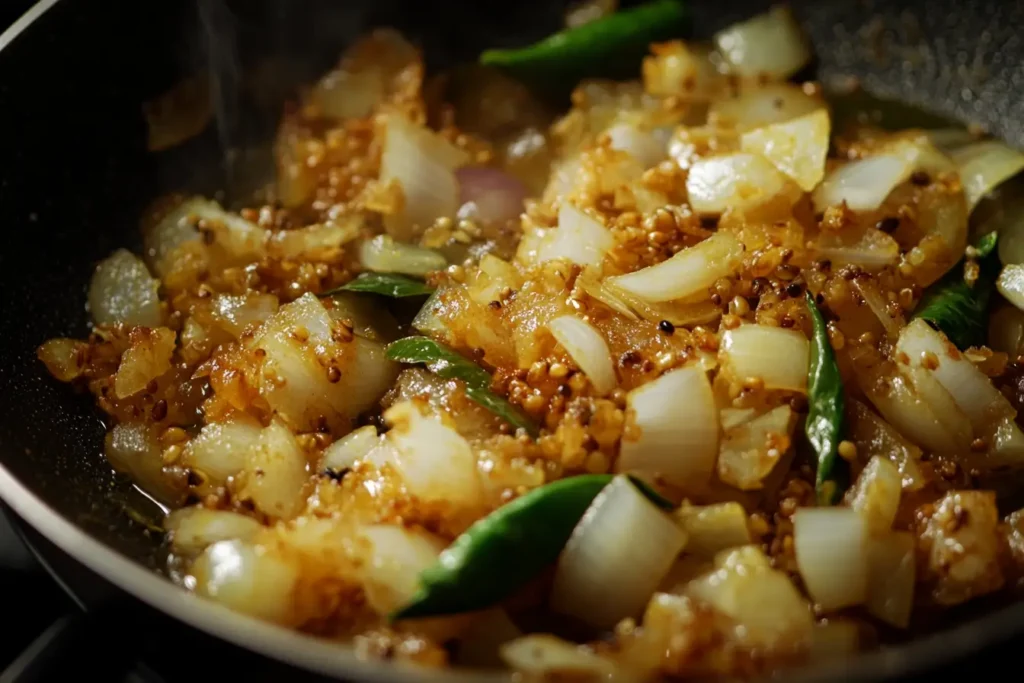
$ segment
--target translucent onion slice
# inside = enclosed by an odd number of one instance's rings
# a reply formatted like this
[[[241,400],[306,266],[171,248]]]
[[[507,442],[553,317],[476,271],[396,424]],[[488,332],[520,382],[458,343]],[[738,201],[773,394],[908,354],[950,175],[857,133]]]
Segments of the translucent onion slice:
[[[687,534],[686,552],[707,559],[711,559],[724,550],[750,544],[752,540],[745,509],[737,502],[726,502],[704,506],[696,506],[685,504],[676,511],[675,515],[677,520]]]
[[[901,477],[901,484],[904,489],[911,491],[919,490],[925,486],[926,481],[919,464],[922,454],[920,449],[913,445],[901,434],[857,399],[847,398],[851,416],[848,428],[848,438],[852,439],[858,448],[858,453],[871,457],[879,456],[889,459],[896,467]]]
[[[402,189],[401,212],[385,216],[385,226],[389,234],[401,240],[407,240],[413,236],[415,228],[423,229],[430,226],[438,217],[454,217],[459,207],[460,189],[454,171],[468,162],[469,155],[429,129],[416,125],[399,115],[388,115],[385,121],[385,132],[379,178],[384,186],[394,182]]]
[[[119,323],[149,327],[158,327],[161,323],[160,301],[158,296],[159,282],[151,276],[145,264],[137,257],[125,249],[118,249],[98,265],[91,280],[88,295],[89,310],[96,325],[113,325]]]
[[[238,539],[220,541],[208,547],[191,566],[190,572],[194,579],[196,592],[236,611],[286,626],[296,626],[296,609],[294,592],[302,569],[294,559]]]
[[[810,595],[823,610],[830,611],[861,604],[867,599],[867,573],[868,527],[864,518],[852,508],[801,508],[793,516],[795,553],[798,568]]]
[[[551,593],[551,607],[557,612],[575,617],[597,628],[611,628],[624,617],[638,616],[686,543],[686,534],[676,523],[647,499],[627,477],[615,478],[595,499],[576,527],[558,561]]]
[[[988,345],[994,350],[1007,353],[1012,360],[1024,352],[1024,310],[1012,305],[1003,304],[997,308],[990,318],[988,334]]]
[[[893,626],[904,628],[908,627],[914,601],[915,573],[915,536],[909,532],[890,532],[868,539],[868,595],[866,605],[868,612],[877,618]]]
[[[565,315],[554,319],[548,323],[549,330],[588,378],[598,395],[607,395],[617,386],[617,379],[610,351],[606,342],[599,332],[591,325],[572,315]]]
[[[597,220],[565,201],[558,212],[558,228],[545,232],[538,247],[536,257],[538,263],[559,259],[565,259],[583,266],[600,266],[606,253],[614,246],[614,238],[609,230]]]
[[[828,110],[819,109],[813,112],[785,122],[773,124],[744,133],[741,138],[741,150],[757,154],[768,160],[793,180],[806,192],[813,190],[823,178],[825,173],[825,161],[829,146],[831,125]]]
[[[993,423],[1002,417],[1013,417],[1014,411],[1006,398],[977,367],[962,355],[952,343],[923,320],[916,319],[905,327],[896,346],[896,352],[905,354],[911,367],[921,368],[927,376],[933,377],[948,393],[956,405],[970,420],[975,431],[984,435]],[[906,367],[901,364],[901,370]]]
[[[720,343],[719,361],[724,370],[738,382],[758,378],[762,380],[766,389],[777,389],[806,392],[807,371],[810,349],[808,340],[804,335],[793,330],[777,327],[749,324],[724,332]]]
[[[367,425],[357,429],[328,446],[324,451],[320,466],[320,472],[339,472],[350,467],[357,461],[365,457],[377,446],[379,439],[375,425]]]
[[[767,80],[784,81],[797,72],[811,60],[811,54],[802,30],[787,7],[777,6],[765,13],[735,24],[716,34],[713,40],[723,57],[730,72],[746,79],[762,81]]]
[[[743,247],[730,233],[719,232],[694,246],[682,250],[666,261],[628,274],[608,278],[606,282],[644,300],[657,303],[681,299],[707,292],[707,288],[720,278],[734,274],[739,266]]]
[[[1024,155],[997,141],[989,140],[957,148],[951,152],[952,159],[958,166],[961,180],[970,210],[974,208],[980,200],[999,185],[1024,169]]]
[[[876,455],[872,457],[860,474],[847,496],[851,507],[861,513],[867,521],[869,530],[873,533],[883,533],[889,531],[898,511],[902,488],[902,477],[896,465],[889,459]]]
[[[819,236],[814,246],[819,257],[827,259],[836,264],[853,264],[869,270],[876,270],[899,263],[900,245],[892,236],[874,228],[868,228],[864,230],[836,231],[823,231]]]
[[[173,511],[166,516],[163,525],[164,529],[171,534],[171,546],[175,552],[186,554],[199,553],[208,546],[220,541],[237,539],[249,541],[264,527],[253,518],[235,512],[208,509],[194,506]]]
[[[711,59],[711,52],[709,46],[687,44],[681,41],[673,41],[665,43],[656,43],[651,46],[652,55],[643,59],[642,72],[645,92],[660,96],[676,96],[692,100],[705,101],[718,94],[724,89],[725,79]]]
[[[704,370],[696,365],[668,372],[660,377],[631,391],[627,396],[627,421],[631,426],[622,442],[617,468],[619,472],[634,473],[662,480],[686,490],[698,489],[708,481],[714,468],[719,442],[718,411],[710,384]]]
[[[780,122],[787,121],[825,107],[825,101],[818,95],[808,93],[798,86],[790,83],[775,83],[752,86],[744,83],[736,97],[715,99],[710,105],[708,119],[722,125],[727,125],[741,132]]]
[[[588,680],[612,680],[617,670],[613,662],[601,657],[582,647],[547,634],[532,634],[517,639],[501,647],[500,652],[501,657],[513,670],[542,679],[548,678],[556,680],[560,678]]]
[[[1015,264],[1004,266],[998,278],[996,283],[998,291],[1012,304],[1020,310],[1024,310],[1024,265]]]
[[[611,148],[625,152],[635,159],[645,168],[649,168],[655,165],[667,157],[667,145],[665,140],[661,139],[652,131],[643,129],[639,125],[629,122],[620,122],[609,128],[606,132],[609,138]]]
[[[392,525],[378,524],[365,527],[360,530],[360,536],[368,543],[370,551],[363,568],[362,580],[367,599],[373,609],[380,614],[384,615],[400,607],[414,596],[420,585],[419,574],[435,563],[445,544],[441,539],[425,531],[408,529]]]
[[[308,464],[304,452],[291,432],[280,420],[276,420],[263,429],[256,445],[247,455],[243,472],[244,484],[238,495],[240,500],[250,500],[260,512],[277,519],[289,519],[297,515],[304,505],[304,491],[308,478]]]
[[[395,273],[416,276],[423,276],[432,272],[445,269],[448,264],[444,257],[436,251],[415,245],[398,242],[387,235],[380,235],[372,239],[362,242],[359,247],[359,257],[364,268],[372,272],[385,273]]]
[[[914,165],[903,156],[883,154],[843,164],[830,172],[815,190],[812,197],[816,212],[822,212],[830,206],[837,206],[845,203],[848,208],[854,211],[872,211],[880,207],[895,187],[907,179],[914,170]]]
[[[694,163],[687,177],[686,186],[690,205],[697,212],[710,215],[719,214],[728,209],[739,211],[749,210],[767,203],[777,197],[787,197],[792,204],[797,198],[797,193],[793,192],[788,180],[773,164],[758,154],[738,153],[704,159]]]
[[[245,415],[236,413],[227,422],[210,422],[204,425],[199,434],[187,444],[181,459],[183,465],[197,472],[203,479],[216,486],[225,484],[228,478],[237,474],[244,468],[247,454],[257,446],[261,431],[261,426],[256,420]]]
[[[764,414],[727,431],[723,437],[717,463],[718,476],[721,481],[740,490],[758,490],[763,488],[765,480],[789,449],[794,422],[794,414],[789,405],[781,405]]]

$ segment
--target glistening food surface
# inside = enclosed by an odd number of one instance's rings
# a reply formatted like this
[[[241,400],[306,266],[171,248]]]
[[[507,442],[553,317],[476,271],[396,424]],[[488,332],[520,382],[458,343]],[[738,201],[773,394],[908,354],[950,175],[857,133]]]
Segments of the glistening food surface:
[[[1024,234],[1011,197],[989,194],[1024,167],[1024,156],[960,129],[883,131],[868,124],[842,128],[816,84],[790,82],[811,59],[794,20],[781,8],[728,28],[707,44],[683,41],[686,6],[670,0],[616,12],[609,2],[591,2],[570,14],[565,32],[522,50],[486,52],[478,65],[427,77],[418,48],[385,28],[364,37],[285,114],[275,146],[279,172],[263,204],[233,212],[201,197],[163,197],[143,220],[145,253],[116,252],[98,266],[88,294],[95,329],[88,340],[51,339],[38,355],[57,379],[88,387],[111,422],[104,449],[110,462],[173,512],[153,531],[166,531],[172,576],[185,588],[259,618],[354,645],[360,655],[432,665],[506,667],[525,675],[625,680],[750,675],[852,652],[914,633],[943,611],[985,596],[1011,596],[1024,571],[1024,527],[1015,477],[1024,462],[1024,437],[1016,421],[1024,393],[1018,356],[1024,338]],[[172,147],[198,132],[209,112],[193,111],[154,127],[153,149]],[[573,83],[571,108],[554,116],[536,93],[555,93]],[[639,81],[595,80],[609,66],[642,75]]]

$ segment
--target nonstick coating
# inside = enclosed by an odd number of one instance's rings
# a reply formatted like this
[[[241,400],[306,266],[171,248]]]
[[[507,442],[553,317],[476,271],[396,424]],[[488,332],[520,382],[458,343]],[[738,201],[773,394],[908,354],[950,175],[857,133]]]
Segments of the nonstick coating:
[[[213,0],[199,0],[204,9],[179,0],[114,0],[96,4],[46,1],[51,6],[17,36],[0,38],[0,113],[5,125],[0,140],[0,217],[4,231],[0,251],[0,465],[37,498],[103,544],[145,566],[160,570],[160,543],[124,513],[124,502],[133,500],[129,484],[111,473],[100,452],[104,427],[90,399],[48,378],[33,352],[48,337],[86,335],[85,288],[94,264],[118,246],[138,247],[138,217],[147,203],[163,192],[185,189],[209,193],[227,188],[229,201],[262,176],[264,156],[249,152],[271,132],[282,100],[296,84],[325,69],[353,36],[373,25],[395,25],[421,41],[433,66],[471,58],[485,46],[517,43],[544,35],[557,25],[562,3],[536,2],[483,3],[319,0],[253,0],[232,4],[235,15]],[[818,79],[835,86],[856,78],[870,93],[907,102],[945,116],[978,124],[1024,148],[1024,46],[1018,34],[1024,23],[1024,3],[944,0],[861,2],[795,2],[795,7],[815,46]],[[232,36],[244,58],[229,75],[241,81],[252,65],[274,57],[275,69],[262,71],[262,103],[245,96],[224,103],[232,124],[219,136],[214,128],[184,147],[157,155],[145,152],[145,126],[139,105],[213,58],[229,58]],[[862,673],[876,677],[980,647],[981,642],[1024,632],[1024,606],[1019,606],[953,641],[891,652]],[[704,35],[765,5],[758,2],[698,3],[694,11],[697,34]],[[35,500],[7,486],[0,494],[20,511],[41,509]],[[221,137],[238,150],[233,165],[221,164]],[[220,31],[211,43],[201,26],[200,13]]]

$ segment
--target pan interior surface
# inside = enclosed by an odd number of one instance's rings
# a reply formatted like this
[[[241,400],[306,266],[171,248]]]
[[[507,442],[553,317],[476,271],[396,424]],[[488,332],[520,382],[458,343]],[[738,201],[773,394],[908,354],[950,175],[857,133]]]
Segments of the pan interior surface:
[[[43,339],[86,335],[85,288],[95,263],[119,246],[139,250],[138,219],[152,199],[171,190],[244,192],[248,172],[257,173],[258,149],[272,131],[283,97],[331,63],[347,41],[369,26],[392,24],[421,39],[432,62],[441,65],[471,57],[486,46],[520,42],[541,36],[558,21],[559,6],[516,2],[500,11],[387,0],[373,3],[299,2],[204,3],[223,12],[212,36],[209,18],[191,4],[162,0],[142,4],[120,0],[95,8],[57,1],[0,50],[0,81],[8,133],[0,142],[6,165],[0,173],[0,207],[8,235],[0,251],[2,357],[0,367],[0,494],[19,514],[65,550],[82,557],[91,568],[172,615],[228,639],[322,672],[385,680],[391,670],[356,661],[338,648],[245,619],[186,595],[152,574],[163,569],[160,543],[131,512],[148,504],[124,478],[114,475],[101,454],[104,426],[88,395],[75,395],[48,377],[33,353]],[[899,2],[795,3],[816,47],[820,78],[837,86],[854,76],[870,91],[964,121],[975,122],[1018,146],[1024,144],[1024,100],[1009,95],[1024,86],[1024,59],[1012,28],[1024,24],[1023,9],[1015,3]],[[263,101],[236,92],[224,102],[225,121],[182,148],[159,154],[147,153],[142,103],[206,64],[228,61],[239,80],[270,57],[278,75]],[[907,647],[865,656],[845,670],[848,677],[881,677],[928,666],[1024,629],[1024,607],[1017,606]],[[698,32],[706,34],[764,5],[749,2],[732,4],[726,13],[702,2],[694,8]],[[225,143],[252,164],[225,163],[222,150]],[[215,50],[225,31],[230,32],[238,53]],[[443,681],[471,676],[446,672]]]

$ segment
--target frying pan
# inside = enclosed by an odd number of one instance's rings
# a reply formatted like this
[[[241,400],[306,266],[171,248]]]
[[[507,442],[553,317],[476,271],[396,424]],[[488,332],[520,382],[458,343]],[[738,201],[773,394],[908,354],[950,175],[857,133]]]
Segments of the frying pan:
[[[100,452],[104,426],[90,399],[48,378],[33,351],[47,337],[86,335],[85,287],[95,263],[119,245],[138,249],[137,219],[148,202],[163,192],[185,189],[237,199],[266,172],[267,155],[258,150],[269,139],[283,99],[300,83],[323,71],[354,36],[373,25],[395,25],[422,43],[431,67],[473,58],[482,48],[533,40],[555,29],[563,7],[551,2],[480,3],[316,0],[201,0],[195,5],[177,0],[110,0],[100,3],[42,0],[0,38],[0,160],[0,216],[3,233],[0,261],[0,496],[34,531],[111,584],[176,619],[228,641],[312,671],[359,680],[480,680],[485,674],[466,672],[431,673],[358,660],[346,649],[257,622],[185,593],[161,575],[161,543],[125,511],[145,506],[145,500],[107,466]],[[816,76],[827,84],[842,84],[855,77],[869,93],[900,100],[950,118],[977,123],[1017,146],[1024,146],[1024,48],[1018,32],[1024,25],[1024,4],[1015,2],[940,0],[794,2],[817,53]],[[881,680],[937,667],[1024,633],[1024,603],[991,609],[952,629],[939,631],[908,644],[869,654],[834,669],[795,672],[797,679]],[[213,68],[222,86],[215,101],[219,124],[184,146],[158,154],[148,153],[140,104],[206,64]],[[763,7],[761,3],[695,3],[695,32],[704,35]],[[50,565],[58,578],[74,584],[63,564]],[[258,73],[259,91],[244,87]]]

